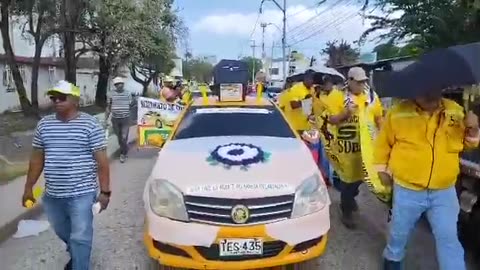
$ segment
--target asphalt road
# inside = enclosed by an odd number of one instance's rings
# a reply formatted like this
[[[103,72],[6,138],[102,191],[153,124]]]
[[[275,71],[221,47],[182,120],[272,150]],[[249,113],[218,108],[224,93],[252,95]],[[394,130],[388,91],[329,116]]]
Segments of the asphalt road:
[[[142,242],[143,216],[143,205],[142,194],[145,181],[155,161],[155,152],[145,151],[138,152],[134,149],[128,162],[123,165],[116,161],[111,164],[113,197],[109,209],[96,217],[94,247],[92,255],[92,270],[122,270],[147,269],[148,259]],[[346,230],[339,221],[338,195],[336,191],[331,190],[332,202],[331,210],[332,218],[332,226],[326,254],[318,260],[316,269],[369,270],[375,270],[380,269],[381,255],[385,243],[386,227],[386,208],[364,189],[359,197],[361,226],[355,231]],[[37,236],[23,239],[10,239],[0,245],[0,270],[61,270],[68,260],[63,243],[57,239],[53,232],[50,230]],[[433,239],[426,227],[419,225],[411,241],[406,261],[406,270],[432,270],[437,269]],[[470,265],[471,270],[478,269]]]

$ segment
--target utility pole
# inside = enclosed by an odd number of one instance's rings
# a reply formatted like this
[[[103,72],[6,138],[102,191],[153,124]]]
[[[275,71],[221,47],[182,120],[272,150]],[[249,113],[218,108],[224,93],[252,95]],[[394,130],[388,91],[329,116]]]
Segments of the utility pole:
[[[269,73],[270,73],[273,66],[274,52],[275,44],[274,40],[272,43],[271,54],[271,59],[269,67]],[[271,78],[271,73],[270,76]]]
[[[283,67],[283,81],[285,82],[287,75],[286,77],[287,70],[286,72],[287,67],[286,50],[287,45],[286,44],[286,24],[287,18],[286,14],[287,8],[287,1],[283,0],[283,6],[278,3],[279,0],[269,0],[271,1],[282,11],[283,17],[282,41],[282,47]],[[268,0],[262,0],[261,2],[260,9],[260,13],[262,13],[263,5],[263,3]]]
[[[251,44],[252,50],[252,68],[253,66],[252,71],[252,83],[255,83],[255,67],[256,69],[255,65],[256,63],[255,54],[255,49],[256,47],[255,40],[252,40],[252,46]]]
[[[265,44],[265,34],[266,28],[268,24],[266,23],[261,23],[262,31],[262,60],[264,64],[266,59]]]

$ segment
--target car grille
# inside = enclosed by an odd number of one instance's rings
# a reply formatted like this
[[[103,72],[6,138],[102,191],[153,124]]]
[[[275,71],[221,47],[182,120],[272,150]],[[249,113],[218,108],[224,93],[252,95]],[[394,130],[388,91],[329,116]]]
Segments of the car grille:
[[[185,196],[185,203],[189,218],[192,221],[210,224],[240,226],[258,224],[272,223],[290,218],[294,201],[294,194],[290,195],[286,195],[270,197],[243,199],[215,198],[210,197],[190,196]],[[249,220],[243,224],[237,224],[232,220],[231,213],[232,208],[237,205],[244,205],[248,207],[250,214]]]
[[[285,247],[286,243],[282,241],[273,241],[269,242],[264,242],[263,249],[263,255],[252,255],[221,257],[219,255],[219,244],[214,244],[209,247],[195,246],[195,248],[199,254],[203,257],[208,260],[217,261],[239,261],[259,259],[269,258],[277,256]]]

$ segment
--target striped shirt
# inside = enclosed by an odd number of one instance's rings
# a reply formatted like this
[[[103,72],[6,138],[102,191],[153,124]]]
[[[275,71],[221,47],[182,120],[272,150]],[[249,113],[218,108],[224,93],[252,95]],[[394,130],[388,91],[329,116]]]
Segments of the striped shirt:
[[[111,95],[110,97],[111,113],[113,118],[126,118],[130,117],[130,106],[132,102],[132,98],[129,92],[125,90],[121,91],[121,92],[113,90]]]
[[[44,117],[38,124],[33,139],[33,147],[44,151],[45,158],[44,163],[45,191],[48,196],[59,198],[73,197],[97,191],[98,186],[97,181],[97,164],[93,154],[97,151],[105,149],[106,145],[104,132],[96,118],[86,113],[80,113],[78,117],[67,122],[62,121],[57,119],[55,114]]]

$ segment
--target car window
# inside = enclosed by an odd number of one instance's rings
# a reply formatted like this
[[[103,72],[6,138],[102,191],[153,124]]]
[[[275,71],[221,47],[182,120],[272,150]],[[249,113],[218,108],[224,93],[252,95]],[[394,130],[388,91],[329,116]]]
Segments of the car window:
[[[223,136],[261,136],[295,138],[295,135],[280,112],[273,106],[244,106],[232,107],[209,106],[205,107],[190,107],[179,125],[175,135],[173,136],[173,140],[200,137]]]

